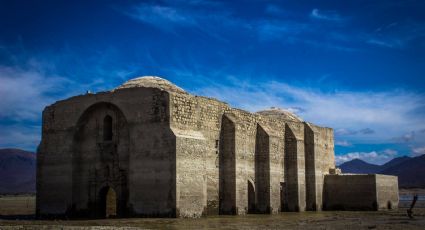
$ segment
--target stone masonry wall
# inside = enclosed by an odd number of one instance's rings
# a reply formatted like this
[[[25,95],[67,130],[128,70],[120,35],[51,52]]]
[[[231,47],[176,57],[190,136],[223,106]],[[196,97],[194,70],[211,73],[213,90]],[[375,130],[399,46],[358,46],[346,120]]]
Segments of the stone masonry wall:
[[[392,209],[396,209],[398,208],[399,200],[398,179],[396,176],[392,176],[376,174],[376,183],[378,210]]]
[[[82,115],[89,107],[98,103],[109,103],[119,108],[123,113],[128,125],[130,141],[129,150],[129,173],[127,181],[128,198],[126,215],[138,215],[149,216],[158,215],[175,216],[175,136],[169,128],[168,93],[157,89],[133,88],[118,90],[113,93],[107,92],[73,97],[64,101],[60,101],[46,108],[43,114],[43,127],[42,140],[38,151],[37,180],[37,212],[38,216],[67,215],[72,215],[73,205],[73,171],[74,137],[77,122]]]
[[[371,175],[342,174],[344,175],[326,175],[324,182],[324,199],[323,208],[326,210],[377,210],[377,206],[376,175]]]
[[[321,210],[322,202],[323,181],[326,174],[329,174],[329,169],[335,168],[334,159],[334,154],[333,133],[332,129],[319,127],[310,123],[305,123],[305,145],[306,167],[306,194],[307,192],[306,200],[307,210]]]
[[[59,214],[77,210],[91,210],[90,202],[97,202],[97,187],[113,186],[123,203],[125,215],[144,216],[199,216],[207,214],[218,214],[220,210],[220,202],[231,196],[230,201],[221,203],[225,213],[244,214],[248,212],[248,197],[255,197],[256,212],[265,213],[276,213],[285,207],[289,211],[302,211],[307,209],[320,209],[321,193],[324,174],[328,173],[330,167],[334,168],[333,155],[333,130],[310,125],[306,128],[303,122],[290,121],[278,116],[261,115],[231,108],[225,103],[210,98],[194,96],[181,91],[171,92],[153,88],[123,88],[115,91],[74,97],[57,103],[46,108],[43,117],[43,139],[39,149],[38,192],[37,201],[40,214]],[[125,125],[128,135],[128,141],[123,140],[102,146],[103,150],[99,152],[99,140],[86,138],[80,143],[77,152],[74,138],[77,122],[88,108],[98,103],[109,103],[119,109],[125,122],[114,128],[116,133],[121,133]],[[93,172],[109,175],[103,164],[91,164],[104,151],[115,151],[114,143],[118,146],[119,169],[124,171],[113,174],[125,176],[124,182],[112,182],[107,176],[103,183],[96,184],[93,198],[93,192],[75,188],[91,183]],[[82,173],[72,173],[76,171],[71,164],[74,153],[87,154],[88,150],[93,157],[89,159],[81,158],[82,165],[86,165]],[[101,118],[110,112],[104,111],[88,126],[84,126],[91,134],[100,133]],[[219,192],[221,178],[226,178],[225,183],[231,189],[223,189],[224,193]],[[65,190],[57,197],[49,192],[59,186]],[[63,142],[64,146],[48,145],[54,142]],[[249,183],[254,184],[254,189],[248,190]],[[49,175],[48,179],[43,179],[45,174]],[[122,157],[127,154],[128,160]],[[117,189],[116,183],[122,186]],[[118,117],[111,116],[116,121]]]

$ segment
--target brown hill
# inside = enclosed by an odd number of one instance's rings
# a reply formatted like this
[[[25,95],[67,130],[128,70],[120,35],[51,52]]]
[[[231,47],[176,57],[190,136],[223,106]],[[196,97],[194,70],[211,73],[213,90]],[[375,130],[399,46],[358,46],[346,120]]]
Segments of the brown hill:
[[[35,193],[36,169],[36,157],[35,153],[22,150],[18,149],[0,149],[0,194]]]
[[[411,158],[406,156],[395,158],[383,165],[376,165],[364,162],[364,161],[357,159],[344,163],[339,166],[343,173],[364,173],[392,175],[398,176],[400,188],[425,188],[425,155],[420,156]]]

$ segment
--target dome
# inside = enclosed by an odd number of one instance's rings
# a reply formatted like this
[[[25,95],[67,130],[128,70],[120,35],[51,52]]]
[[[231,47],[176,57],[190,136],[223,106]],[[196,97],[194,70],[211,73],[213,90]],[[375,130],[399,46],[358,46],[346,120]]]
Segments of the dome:
[[[115,89],[115,90],[119,89],[132,88],[142,87],[151,88],[159,88],[159,89],[171,92],[186,93],[183,89],[177,86],[169,81],[157,76],[141,76],[143,77],[138,77],[127,81],[121,85],[116,88]]]
[[[278,108],[274,107],[272,107],[269,109],[256,112],[258,114],[269,117],[277,119],[282,119],[288,121],[298,122],[302,122],[303,120],[299,117],[293,113],[285,109]]]

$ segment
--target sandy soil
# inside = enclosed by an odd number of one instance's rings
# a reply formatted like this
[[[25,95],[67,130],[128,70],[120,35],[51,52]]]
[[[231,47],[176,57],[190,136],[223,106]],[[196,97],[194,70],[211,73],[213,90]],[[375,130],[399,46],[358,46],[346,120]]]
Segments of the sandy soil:
[[[399,208],[401,209],[391,211],[369,212],[315,212],[293,213],[281,213],[277,215],[257,215],[235,216],[212,216],[196,219],[147,218],[118,219],[86,220],[14,220],[0,219],[0,229],[342,229],[346,230],[351,229],[425,229],[425,208],[414,208],[415,218],[410,220],[406,215],[406,208]],[[17,204],[13,205],[12,198],[0,197],[0,210],[4,211],[8,208],[4,204],[8,204],[9,210],[18,209],[21,204],[23,210],[26,214],[30,210],[31,205],[27,205],[28,199],[22,197],[17,199]],[[409,201],[404,201],[406,207]],[[14,214],[18,213],[14,210]]]

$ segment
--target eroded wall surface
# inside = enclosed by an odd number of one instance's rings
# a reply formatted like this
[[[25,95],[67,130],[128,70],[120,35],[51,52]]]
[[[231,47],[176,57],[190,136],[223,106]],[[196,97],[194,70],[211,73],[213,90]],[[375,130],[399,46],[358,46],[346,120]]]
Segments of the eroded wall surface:
[[[396,209],[398,208],[399,200],[398,179],[398,177],[394,176],[382,175],[378,174],[377,176],[376,174],[377,201],[378,207],[379,210],[392,209]]]
[[[73,214],[101,216],[104,188],[112,187],[117,195],[118,216],[158,216],[195,217],[214,214],[276,213],[282,211],[322,210],[323,197],[343,189],[346,180],[327,176],[330,170],[335,168],[334,155],[333,130],[300,121],[289,120],[280,115],[252,113],[231,107],[215,99],[191,95],[183,91],[169,92],[155,88],[122,88],[112,92],[85,95],[58,102],[46,108],[43,114],[43,136],[39,151],[37,192],[37,212],[41,215],[64,215]],[[105,140],[105,120],[108,115],[112,120],[112,138]],[[354,179],[359,192],[363,192],[369,197],[366,179]],[[393,200],[393,194],[382,193],[382,199]],[[334,207],[334,203],[324,202],[326,207]]]
[[[323,208],[326,210],[376,210],[376,183],[374,175],[348,175],[326,175],[324,181],[325,188],[324,189],[324,197]]]
[[[43,113],[43,127],[42,140],[38,150],[37,181],[37,215],[42,216],[69,216],[80,215],[101,217],[98,209],[102,204],[100,191],[105,187],[112,187],[118,195],[120,209],[118,215],[133,216],[176,216],[175,186],[176,174],[175,136],[169,126],[168,93],[157,89],[147,89],[135,88],[119,90],[113,93],[109,92],[79,96],[58,102],[46,108]],[[110,115],[113,119],[114,139],[107,143],[102,140],[102,124],[106,115]],[[82,131],[78,124],[81,119],[85,120]],[[84,114],[89,114],[86,120]],[[117,164],[111,166],[112,161]],[[86,112],[94,108],[90,113]]]
[[[372,210],[393,209],[398,207],[398,184],[397,177],[375,174],[364,175],[348,174],[343,174],[339,175],[325,175],[324,209],[329,210]]]

